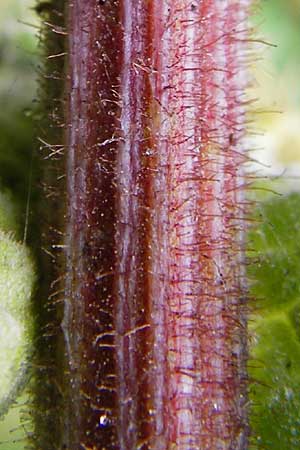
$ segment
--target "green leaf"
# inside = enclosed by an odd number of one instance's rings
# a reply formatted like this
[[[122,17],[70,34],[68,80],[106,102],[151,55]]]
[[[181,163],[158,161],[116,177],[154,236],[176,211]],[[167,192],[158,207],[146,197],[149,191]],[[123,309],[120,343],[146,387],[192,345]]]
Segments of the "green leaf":
[[[254,319],[254,324],[251,330],[253,337],[253,344],[251,350],[252,359],[249,364],[249,372],[252,379],[257,380],[252,383],[250,390],[250,398],[252,402],[251,423],[255,448],[278,450],[295,450],[300,448],[300,308],[300,222],[299,218],[300,204],[300,194],[293,193],[285,197],[268,201],[262,204],[258,213],[261,223],[257,228],[250,233],[250,241],[255,250],[255,262],[249,267],[249,274],[255,282],[252,288],[252,294],[257,298],[262,299],[259,312]]]
[[[31,304],[36,278],[36,271],[34,261],[29,249],[23,243],[15,241],[19,231],[18,210],[11,195],[7,193],[0,192],[0,416],[7,412],[10,405],[19,393],[26,380],[29,356],[32,348],[33,324],[31,309]]]

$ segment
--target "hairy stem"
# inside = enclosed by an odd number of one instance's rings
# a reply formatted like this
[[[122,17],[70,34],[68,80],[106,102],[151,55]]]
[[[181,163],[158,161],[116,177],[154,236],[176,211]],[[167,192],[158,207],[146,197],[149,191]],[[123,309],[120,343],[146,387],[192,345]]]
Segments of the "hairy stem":
[[[56,317],[62,331],[60,339],[56,339],[57,354],[65,354],[57,380],[61,394],[57,448],[78,449],[117,449],[190,450],[194,449],[245,450],[248,441],[246,376],[247,338],[243,260],[244,201],[242,191],[244,181],[242,165],[247,158],[243,152],[245,71],[248,1],[244,0],[151,0],[121,0],[112,2],[93,0],[71,0],[66,3],[66,33],[65,132],[66,152],[56,164],[65,166],[66,211],[62,245],[65,251],[60,259],[64,276],[59,278],[65,306]],[[55,21],[55,8],[47,13]],[[53,25],[55,35],[64,34]]]

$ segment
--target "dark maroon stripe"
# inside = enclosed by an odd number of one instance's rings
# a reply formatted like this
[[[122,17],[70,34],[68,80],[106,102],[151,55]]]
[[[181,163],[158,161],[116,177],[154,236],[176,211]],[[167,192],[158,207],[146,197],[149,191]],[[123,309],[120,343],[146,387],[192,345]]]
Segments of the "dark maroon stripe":
[[[67,140],[67,179],[68,201],[66,245],[67,251],[66,300],[63,326],[70,373],[69,407],[66,411],[64,443],[71,449],[84,448],[118,448],[116,426],[116,379],[114,323],[115,300],[113,294],[113,281],[115,274],[115,192],[115,162],[120,133],[118,125],[119,107],[118,91],[120,80],[119,75],[122,52],[122,37],[119,13],[119,2],[100,2],[96,0],[69,0],[68,11],[69,54],[68,59]]]

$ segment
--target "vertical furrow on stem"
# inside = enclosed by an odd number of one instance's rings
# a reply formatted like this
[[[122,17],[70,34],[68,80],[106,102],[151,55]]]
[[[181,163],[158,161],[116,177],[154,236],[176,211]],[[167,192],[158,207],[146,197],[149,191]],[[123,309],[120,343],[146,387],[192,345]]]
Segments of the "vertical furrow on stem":
[[[167,170],[167,190],[169,194],[168,211],[168,276],[167,323],[168,401],[165,414],[170,417],[168,425],[169,448],[196,449],[199,445],[199,435],[197,415],[200,406],[198,402],[199,396],[199,344],[197,333],[199,327],[198,308],[200,290],[199,279],[199,225],[200,217],[197,205],[200,193],[200,138],[199,105],[201,92],[200,71],[199,61],[201,57],[200,40],[201,19],[199,15],[198,5],[194,5],[189,1],[169,1],[169,14],[166,25],[171,39],[166,69],[168,77],[167,83],[168,101],[164,115],[169,121],[167,155],[168,159]]]
[[[169,159],[168,151],[169,125],[168,103],[169,95],[169,83],[167,69],[171,39],[170,30],[167,26],[169,15],[169,3],[154,0],[152,4],[152,48],[151,57],[149,62],[151,70],[149,74],[151,89],[151,102],[149,110],[151,119],[151,138],[149,142],[149,155],[148,159],[149,171],[149,206],[151,212],[149,216],[149,236],[148,240],[149,250],[149,288],[151,311],[151,324],[153,331],[153,352],[152,379],[156,381],[153,390],[153,409],[154,431],[150,444],[150,448],[161,450],[169,447],[168,425],[171,418],[166,408],[169,400],[168,345],[168,335],[167,318],[169,309],[168,300],[169,274],[169,244],[168,240],[169,224],[169,194],[167,178]]]
[[[232,266],[233,292],[233,302],[232,325],[235,330],[232,347],[233,362],[236,366],[233,375],[236,379],[236,390],[235,413],[238,418],[235,448],[242,449],[247,448],[249,435],[249,427],[247,419],[248,410],[247,371],[248,348],[247,335],[247,292],[245,268],[245,236],[249,206],[245,197],[246,172],[244,166],[247,161],[246,144],[246,111],[245,106],[248,100],[247,89],[249,82],[246,66],[249,55],[248,41],[249,33],[247,17],[251,2],[247,0],[240,1],[236,0],[229,2],[225,25],[225,29],[232,30],[227,37],[226,50],[227,69],[226,73],[225,88],[227,103],[226,119],[229,125],[228,154],[230,155],[226,162],[225,171],[227,178],[225,186],[226,193],[234,209],[229,216],[229,221],[232,225],[232,239],[234,243],[231,248],[236,248],[235,261]]]
[[[118,384],[118,432],[120,448],[126,450],[145,448],[151,429],[152,379],[149,374],[152,357],[152,331],[150,323],[149,287],[148,280],[148,217],[149,213],[148,196],[148,151],[150,137],[149,108],[148,56],[151,47],[149,15],[150,7],[142,0],[123,0],[122,5],[122,18],[124,37],[120,91],[121,114],[120,118],[121,140],[119,145],[116,166],[116,245],[115,292],[116,299],[115,310],[116,339],[115,337]]]
[[[240,285],[241,243],[238,237],[242,205],[237,194],[240,182],[239,169],[243,159],[234,149],[234,142],[239,144],[244,130],[244,121],[242,113],[237,108],[243,86],[234,85],[231,78],[241,67],[237,58],[233,60],[232,53],[236,49],[237,27],[247,26],[240,18],[234,20],[234,14],[238,13],[239,5],[230,1],[218,2],[212,1],[208,7],[208,13],[211,19],[207,25],[204,41],[203,74],[203,112],[202,153],[203,161],[202,174],[203,178],[201,214],[204,251],[202,255],[202,292],[199,312],[200,316],[199,338],[200,342],[202,423],[201,430],[201,440],[203,448],[230,449],[245,448],[247,440],[247,426],[245,418],[246,381],[245,376],[245,356],[247,352],[246,341],[240,337],[246,334],[244,300],[245,294]]]
[[[235,425],[234,418],[232,414],[232,403],[235,398],[235,388],[229,384],[235,381],[231,376],[231,336],[232,330],[229,330],[225,314],[231,315],[230,306],[231,299],[227,297],[226,290],[232,289],[231,269],[229,263],[231,248],[229,224],[225,224],[226,212],[231,209],[231,204],[225,205],[227,201],[225,190],[225,166],[226,150],[228,146],[228,125],[225,118],[227,107],[224,84],[227,69],[226,60],[225,35],[230,31],[224,29],[228,1],[220,2],[212,1],[208,7],[208,21],[203,44],[204,51],[202,68],[203,72],[203,101],[202,158],[203,164],[201,173],[203,178],[202,193],[200,208],[202,220],[201,229],[203,246],[201,280],[202,284],[201,301],[199,306],[200,322],[199,333],[200,347],[200,370],[201,374],[200,393],[202,401],[201,434],[201,439],[204,450],[213,447],[217,449],[230,448],[231,430]]]

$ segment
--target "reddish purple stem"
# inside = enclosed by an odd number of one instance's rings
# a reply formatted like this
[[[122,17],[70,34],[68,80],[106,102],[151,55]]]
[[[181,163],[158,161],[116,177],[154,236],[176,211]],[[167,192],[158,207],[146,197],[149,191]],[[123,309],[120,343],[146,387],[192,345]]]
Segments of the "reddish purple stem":
[[[247,337],[243,263],[244,198],[242,193],[244,152],[244,103],[248,0],[121,0],[117,1],[69,0],[67,4],[68,20],[67,101],[66,105],[67,181],[65,308],[62,325],[67,365],[65,381],[64,431],[61,442],[70,450],[118,449],[123,450],[246,450],[248,441],[246,375]]]

